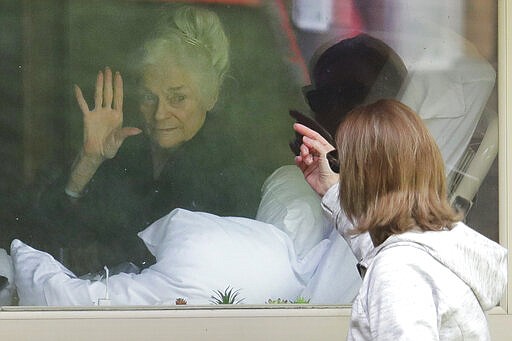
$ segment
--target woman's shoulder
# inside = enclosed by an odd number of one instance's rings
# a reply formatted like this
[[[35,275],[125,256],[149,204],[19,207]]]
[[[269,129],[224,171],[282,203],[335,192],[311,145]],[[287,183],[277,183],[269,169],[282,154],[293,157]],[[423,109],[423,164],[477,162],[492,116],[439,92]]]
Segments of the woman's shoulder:
[[[394,243],[377,250],[366,275],[370,281],[382,281],[394,286],[404,281],[411,281],[432,282],[436,281],[436,277],[443,274],[449,270],[428,253],[422,246],[412,242],[402,242],[400,243]]]

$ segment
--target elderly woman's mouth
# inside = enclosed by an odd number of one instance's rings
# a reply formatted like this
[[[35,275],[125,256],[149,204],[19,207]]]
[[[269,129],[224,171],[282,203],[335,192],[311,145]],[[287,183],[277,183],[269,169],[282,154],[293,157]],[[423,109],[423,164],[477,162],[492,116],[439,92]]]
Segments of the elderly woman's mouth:
[[[155,130],[155,131],[163,133],[167,132],[171,132],[179,128],[175,127],[158,127],[153,129]]]

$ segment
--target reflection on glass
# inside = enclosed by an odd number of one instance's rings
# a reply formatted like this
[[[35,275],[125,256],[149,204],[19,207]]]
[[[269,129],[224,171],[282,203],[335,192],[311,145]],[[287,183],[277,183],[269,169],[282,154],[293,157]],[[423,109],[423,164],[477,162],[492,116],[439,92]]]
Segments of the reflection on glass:
[[[24,304],[93,305],[106,296],[104,265],[110,270],[109,295],[112,304],[210,304],[224,300],[243,303],[351,303],[360,285],[355,256],[322,213],[319,196],[312,192],[295,166],[288,145],[293,135],[288,109],[296,109],[314,118],[333,135],[338,121],[354,106],[384,97],[397,97],[421,114],[442,150],[456,206],[469,210],[468,223],[496,240],[497,221],[481,221],[481,210],[497,212],[497,204],[487,209],[486,202],[497,202],[494,183],[482,182],[495,155],[482,155],[488,165],[473,171],[471,161],[481,140],[494,146],[491,134],[496,101],[492,94],[495,78],[495,35],[482,40],[464,25],[472,12],[460,3],[448,5],[379,1],[326,1],[318,4],[318,12],[332,11],[317,24],[311,14],[303,19],[305,1],[252,1],[248,4],[187,5],[140,1],[67,2],[65,7],[54,1],[43,8],[38,4],[11,1],[0,20],[10,34],[0,47],[7,55],[1,65],[2,139],[6,164],[0,181],[2,226],[0,264],[4,278],[1,304],[15,304],[9,258],[11,240],[17,238],[35,249],[17,243],[17,264],[23,264],[18,295]],[[45,292],[25,289],[38,280],[48,285]],[[492,166],[486,181],[496,179]],[[54,37],[44,45],[42,37]],[[492,41],[492,46],[483,46],[481,42]],[[80,87],[73,96],[73,84]],[[308,86],[304,99],[301,89]]]
[[[299,31],[298,35],[305,54],[311,56],[313,66],[311,76],[312,86],[311,99],[327,96],[326,82],[332,82],[333,77],[330,72],[344,73],[337,83],[329,86],[332,91],[345,91],[342,80],[350,85],[351,91],[357,86],[370,92],[370,96],[362,99],[349,93],[345,96],[339,96],[346,102],[334,104],[340,107],[373,100],[371,92],[379,94],[383,88],[390,92],[385,96],[397,98],[419,112],[439,145],[445,160],[450,189],[450,200],[474,222],[474,226],[492,239],[497,240],[497,206],[489,203],[497,201],[496,183],[497,179],[495,159],[497,151],[497,101],[495,89],[496,71],[496,5],[476,0],[468,2],[458,1],[447,3],[440,1],[425,3],[418,1],[382,1],[377,4],[370,1],[341,1],[334,4],[335,22],[330,29],[321,32]],[[363,69],[361,65],[372,56],[362,43],[357,51],[357,40],[336,44],[343,37],[354,37],[360,30],[388,45],[380,48],[383,52],[373,52],[373,66],[377,67],[386,53],[391,56],[379,79],[375,79],[376,71],[369,66]],[[333,127],[340,118],[325,114],[330,98],[319,99],[324,108],[312,108],[318,121],[325,120]],[[399,58],[406,65],[407,75],[398,94],[394,96],[393,91],[401,79],[399,70],[389,73],[389,68],[400,64]],[[484,220],[478,212],[478,206],[485,212],[492,211]],[[470,21],[476,15],[484,15],[486,20]],[[355,62],[351,56],[360,56]],[[342,57],[350,60],[341,63]],[[303,21],[297,20],[297,26]],[[324,50],[326,55],[320,56]]]

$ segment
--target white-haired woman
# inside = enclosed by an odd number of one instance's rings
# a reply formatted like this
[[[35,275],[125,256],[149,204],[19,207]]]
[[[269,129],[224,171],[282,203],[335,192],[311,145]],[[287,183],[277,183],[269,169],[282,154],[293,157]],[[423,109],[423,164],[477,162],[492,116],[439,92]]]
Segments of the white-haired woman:
[[[176,207],[226,214],[237,205],[227,194],[236,185],[221,164],[228,155],[210,146],[219,144],[222,116],[211,112],[215,105],[229,64],[229,42],[219,18],[213,11],[201,7],[183,6],[160,18],[155,30],[143,46],[135,64],[138,92],[138,110],[142,119],[139,127],[123,125],[123,80],[120,72],[114,72],[108,67],[98,73],[93,103],[88,103],[79,87],[75,85],[75,95],[83,116],[83,144],[67,176],[43,190],[34,209],[27,213],[30,229],[28,236],[22,236],[24,240],[52,253],[79,274],[100,268],[105,264],[111,266],[128,260],[140,265],[152,258],[135,234]]]
[[[212,11],[191,7],[183,7],[161,21],[153,37],[144,45],[144,53],[138,67],[141,79],[140,100],[140,111],[145,123],[145,131],[152,141],[152,156],[154,177],[158,178],[168,158],[172,149],[193,138],[205,123],[206,115],[216,103],[221,85],[228,67],[228,41],[217,16]],[[108,66],[104,72],[100,71],[97,77],[94,107],[90,109],[79,87],[75,86],[76,97],[84,116],[84,144],[72,169],[65,192],[72,197],[78,198],[96,171],[105,160],[113,158],[127,137],[139,134],[141,129],[133,127],[123,127],[123,85],[120,73],[113,74]]]

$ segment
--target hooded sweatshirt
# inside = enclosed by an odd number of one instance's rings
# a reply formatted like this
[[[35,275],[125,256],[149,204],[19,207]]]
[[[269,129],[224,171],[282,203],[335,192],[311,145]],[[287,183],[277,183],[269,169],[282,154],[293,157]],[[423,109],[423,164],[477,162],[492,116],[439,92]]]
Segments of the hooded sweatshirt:
[[[337,184],[327,192],[322,201],[323,207],[333,218],[340,232],[345,238],[360,261],[359,266],[364,276],[362,285],[352,307],[352,317],[348,336],[349,340],[490,340],[488,325],[484,311],[496,306],[504,293],[507,280],[507,250],[473,230],[460,221],[450,230],[422,232],[418,229],[389,237],[384,243],[374,248],[368,233],[354,236],[349,233],[352,227],[339,207]]]

